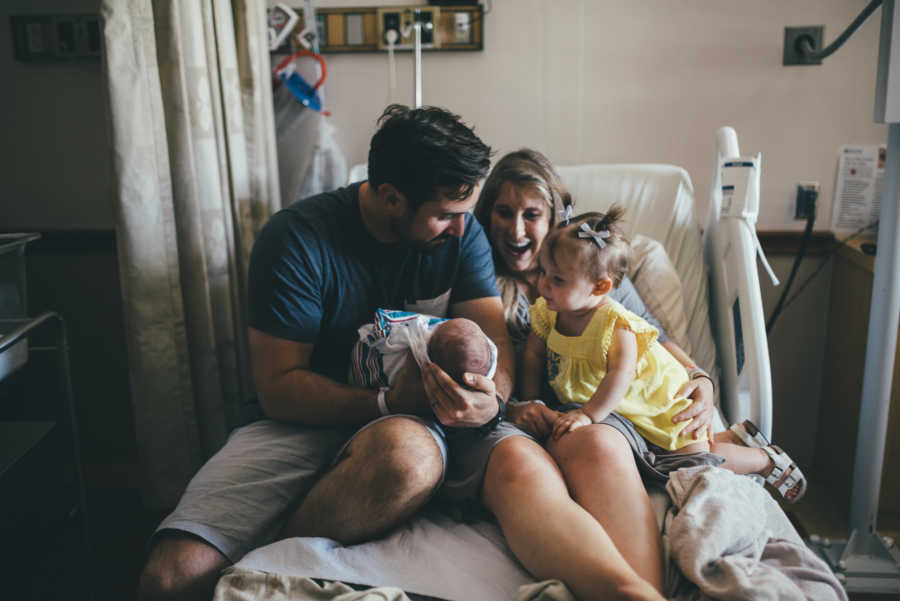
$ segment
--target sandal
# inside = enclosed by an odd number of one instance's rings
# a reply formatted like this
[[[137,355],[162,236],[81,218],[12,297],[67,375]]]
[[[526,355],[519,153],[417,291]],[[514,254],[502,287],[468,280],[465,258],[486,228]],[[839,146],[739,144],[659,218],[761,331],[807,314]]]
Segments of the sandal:
[[[807,487],[807,481],[802,472],[796,464],[785,451],[776,445],[770,443],[754,423],[746,419],[743,423],[730,425],[729,429],[746,446],[752,448],[760,448],[767,453],[773,464],[772,470],[764,479],[770,484],[787,500],[792,503],[799,501],[805,494]],[[794,497],[787,497],[791,491],[795,491]]]

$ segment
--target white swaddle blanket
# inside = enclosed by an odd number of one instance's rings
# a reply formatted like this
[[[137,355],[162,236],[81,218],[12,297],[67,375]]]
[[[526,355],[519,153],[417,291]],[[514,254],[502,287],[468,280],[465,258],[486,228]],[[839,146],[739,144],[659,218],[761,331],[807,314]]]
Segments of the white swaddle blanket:
[[[449,319],[401,310],[390,310],[378,308],[373,321],[358,328],[359,340],[353,348],[349,370],[349,381],[354,384],[370,388],[385,386],[391,386],[405,359],[407,351],[411,352],[420,367],[429,361],[428,350],[428,341],[435,328]],[[486,377],[493,378],[497,366],[498,352],[495,344],[485,335],[484,337],[491,350],[490,366]]]

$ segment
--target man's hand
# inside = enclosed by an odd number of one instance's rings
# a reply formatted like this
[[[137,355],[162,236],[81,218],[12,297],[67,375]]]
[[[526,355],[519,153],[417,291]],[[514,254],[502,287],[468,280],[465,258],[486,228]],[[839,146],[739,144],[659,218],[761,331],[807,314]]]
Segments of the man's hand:
[[[694,418],[682,431],[681,435],[687,437],[692,431],[695,439],[699,439],[710,426],[714,410],[714,397],[712,384],[707,378],[697,378],[690,381],[681,388],[677,394],[678,398],[690,398],[694,401],[690,406],[672,417],[672,422],[677,423]]]
[[[522,429],[532,435],[539,440],[543,440],[550,434],[554,423],[561,413],[546,407],[543,403],[528,401],[529,402],[511,403],[507,405],[506,419]]]
[[[593,420],[585,413],[579,409],[561,414],[554,423],[552,437],[557,440],[566,433],[570,432],[582,427],[593,424]]]
[[[478,427],[490,421],[497,413],[498,409],[495,384],[492,380],[482,375],[467,373],[463,375],[471,389],[461,386],[437,365],[432,362],[422,366],[421,370],[425,393],[435,416],[441,424],[451,427]]]

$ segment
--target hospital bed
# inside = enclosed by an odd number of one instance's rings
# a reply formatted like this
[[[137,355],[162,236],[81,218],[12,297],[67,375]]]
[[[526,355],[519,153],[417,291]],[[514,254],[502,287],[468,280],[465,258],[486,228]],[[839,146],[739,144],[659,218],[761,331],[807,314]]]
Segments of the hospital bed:
[[[769,437],[771,433],[771,394],[769,361],[757,272],[755,221],[759,195],[759,158],[741,158],[735,133],[731,128],[722,128],[717,134],[715,164],[708,215],[703,230],[695,213],[694,190],[687,171],[672,165],[586,165],[562,167],[558,170],[576,201],[577,212],[604,209],[615,202],[625,207],[627,235],[637,241],[637,272],[632,274],[639,292],[673,339],[684,347],[699,365],[714,375],[717,398],[724,416],[717,416],[714,430],[724,429],[724,424],[749,418]],[[469,601],[512,601],[520,586],[534,581],[513,557],[494,523],[460,524],[437,510],[428,508],[384,539],[348,548],[323,538],[296,538],[280,541],[250,552],[225,574],[217,587],[217,599],[288,598],[330,599],[323,587],[338,586],[333,581],[369,586],[393,586],[410,593],[411,597]],[[661,522],[669,500],[663,489],[651,489],[651,499]],[[351,171],[351,178],[364,179],[365,167]],[[302,587],[316,588],[315,594],[303,596]]]

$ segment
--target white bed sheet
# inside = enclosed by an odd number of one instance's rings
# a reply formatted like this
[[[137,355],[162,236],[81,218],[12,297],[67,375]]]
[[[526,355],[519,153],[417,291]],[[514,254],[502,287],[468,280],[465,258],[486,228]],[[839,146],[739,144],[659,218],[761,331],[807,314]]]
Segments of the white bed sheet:
[[[238,562],[237,567],[294,576],[339,580],[347,583],[397,587],[409,592],[456,601],[510,601],[515,597],[520,586],[534,581],[511,554],[498,527],[492,523],[462,524],[436,511],[426,511],[398,529],[386,538],[359,545],[344,547],[329,539],[321,538],[291,539],[280,541],[253,551]]]

